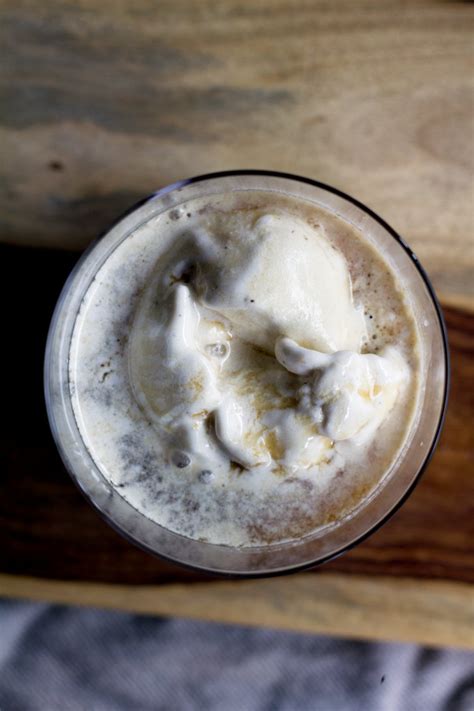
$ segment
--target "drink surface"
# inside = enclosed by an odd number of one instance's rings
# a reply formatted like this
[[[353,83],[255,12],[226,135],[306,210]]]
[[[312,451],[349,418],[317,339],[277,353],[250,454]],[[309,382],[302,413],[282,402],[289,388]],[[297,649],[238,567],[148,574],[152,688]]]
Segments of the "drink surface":
[[[102,473],[128,502],[155,522],[185,536],[214,543],[241,546],[263,545],[296,539],[334,524],[357,509],[391,473],[408,440],[420,397],[421,359],[419,340],[410,304],[396,273],[366,236],[347,222],[312,203],[277,192],[241,191],[193,200],[150,219],[119,244],[95,276],[83,300],[74,329],[70,353],[70,389],[76,419],[85,444]]]

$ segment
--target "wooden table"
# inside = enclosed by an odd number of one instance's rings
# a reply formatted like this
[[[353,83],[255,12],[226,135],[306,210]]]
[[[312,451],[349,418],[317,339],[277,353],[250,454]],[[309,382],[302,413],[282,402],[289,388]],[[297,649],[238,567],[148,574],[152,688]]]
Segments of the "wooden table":
[[[0,0],[0,31],[11,56],[0,78],[2,160],[1,233],[0,262],[3,312],[3,410],[8,417],[0,432],[2,484],[0,503],[0,594],[370,638],[410,640],[433,644],[474,645],[472,458],[474,316],[472,218],[473,157],[472,28],[474,9],[469,3],[432,1],[409,3],[382,0],[324,2],[317,0],[200,0],[91,2]],[[334,185],[368,203],[406,237],[429,272],[446,308],[453,361],[453,383],[447,423],[438,451],[413,496],[386,526],[349,554],[313,572],[283,578],[253,581],[216,581],[164,564],[123,541],[86,504],[65,473],[49,436],[42,399],[41,364],[47,323],[61,285],[81,248],[126,207],[156,187],[193,174],[236,167],[267,168],[305,174]]]

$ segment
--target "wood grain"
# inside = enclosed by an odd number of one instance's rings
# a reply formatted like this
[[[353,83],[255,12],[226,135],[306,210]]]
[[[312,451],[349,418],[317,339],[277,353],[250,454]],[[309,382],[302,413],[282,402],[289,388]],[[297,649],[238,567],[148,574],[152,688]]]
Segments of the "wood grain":
[[[3,411],[9,415],[0,432],[1,495],[0,500],[0,594],[40,599],[362,637],[472,646],[473,521],[472,441],[474,360],[473,197],[474,157],[472,3],[431,0],[409,3],[398,0],[219,0],[104,1],[86,0],[0,0],[0,39],[9,59],[0,67],[0,243],[81,249],[132,203],[159,187],[189,175],[234,168],[265,168],[307,175],[345,190],[374,208],[408,240],[428,271],[444,302],[451,344],[453,381],[447,423],[437,452],[416,491],[390,522],[357,549],[313,572],[284,579],[219,583],[152,558],[120,538],[85,502],[65,472],[50,438],[42,396],[42,363],[46,330],[59,291],[77,256],[76,252],[0,246],[0,301],[4,305],[2,329],[8,336],[0,350]]]
[[[9,415],[0,432],[0,468],[2,472],[2,495],[0,499],[0,527],[3,542],[0,548],[0,572],[45,578],[139,585],[203,577],[164,563],[142,552],[121,538],[91,508],[76,489],[63,467],[49,433],[42,396],[42,358],[49,319],[61,286],[77,255],[53,250],[42,250],[2,246],[0,250],[0,303],[15,303],[15,309],[5,308],[3,327],[16,350],[1,349],[1,371],[8,374],[3,386],[3,408]],[[321,568],[324,573],[334,571],[356,574],[399,576],[474,582],[474,533],[471,423],[474,418],[473,384],[474,378],[474,316],[448,308],[446,313],[452,352],[452,379],[451,400],[444,432],[436,454],[415,492],[393,519],[367,541],[348,554]],[[21,273],[22,279],[12,285],[8,275]]]
[[[408,239],[433,278],[436,288],[452,303],[474,305],[472,230],[473,126],[472,59],[473,3],[436,0],[408,3],[401,0],[340,0],[334,4],[321,0],[162,0],[158,4],[142,0],[84,0],[74,3],[63,0],[0,0],[2,44],[9,55],[0,75],[0,139],[2,147],[0,214],[2,239],[15,243],[83,247],[127,206],[157,187],[193,174],[239,167],[277,169],[308,175],[347,191],[379,212]]]
[[[319,576],[302,574],[285,578],[251,581],[132,586],[83,583],[29,579],[0,575],[0,594],[67,604],[89,605],[150,614],[169,615],[256,626],[265,626],[311,633],[319,633],[352,637],[474,648],[474,601],[472,585],[439,581],[423,581],[400,578],[394,586],[393,578],[370,578],[337,574]]]

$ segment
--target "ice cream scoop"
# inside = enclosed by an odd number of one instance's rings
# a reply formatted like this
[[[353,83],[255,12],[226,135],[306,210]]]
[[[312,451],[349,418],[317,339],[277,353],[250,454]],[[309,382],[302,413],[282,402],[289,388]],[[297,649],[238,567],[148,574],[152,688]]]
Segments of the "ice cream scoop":
[[[200,266],[201,275],[198,296],[204,305],[222,314],[232,322],[234,333],[244,340],[259,345],[272,354],[276,338],[285,335],[309,347],[327,353],[346,349],[358,351],[365,333],[364,315],[354,306],[348,269],[342,254],[331,245],[320,226],[313,227],[303,220],[292,215],[275,213],[260,216],[251,225],[236,221],[231,227],[229,238],[216,248],[214,257],[203,262]]]

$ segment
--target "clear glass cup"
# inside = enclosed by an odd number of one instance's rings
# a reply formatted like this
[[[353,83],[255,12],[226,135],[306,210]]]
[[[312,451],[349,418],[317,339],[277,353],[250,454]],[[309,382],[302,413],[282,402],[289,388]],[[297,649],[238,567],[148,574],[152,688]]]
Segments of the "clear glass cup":
[[[433,453],[439,437],[445,414],[449,382],[449,356],[445,326],[441,310],[429,280],[415,255],[397,233],[372,211],[356,200],[331,187],[306,178],[276,172],[248,170],[209,174],[176,183],[158,191],[137,205],[85,252],[65,284],[54,313],[47,342],[45,361],[45,395],[51,430],[64,463],[76,484],[112,527],[134,543],[154,554],[175,562],[212,573],[241,576],[258,576],[292,572],[322,563],[353,547],[381,526],[400,506],[412,491]],[[142,224],[162,212],[192,199],[235,190],[259,190],[280,192],[310,201],[341,217],[362,230],[397,268],[400,281],[410,297],[424,352],[424,385],[420,414],[411,432],[409,441],[391,472],[357,508],[344,518],[296,541],[256,547],[232,547],[193,540],[173,532],[150,520],[128,503],[101,473],[83,441],[73,413],[69,387],[68,364],[71,339],[76,317],[84,295],[98,270],[115,248]]]

